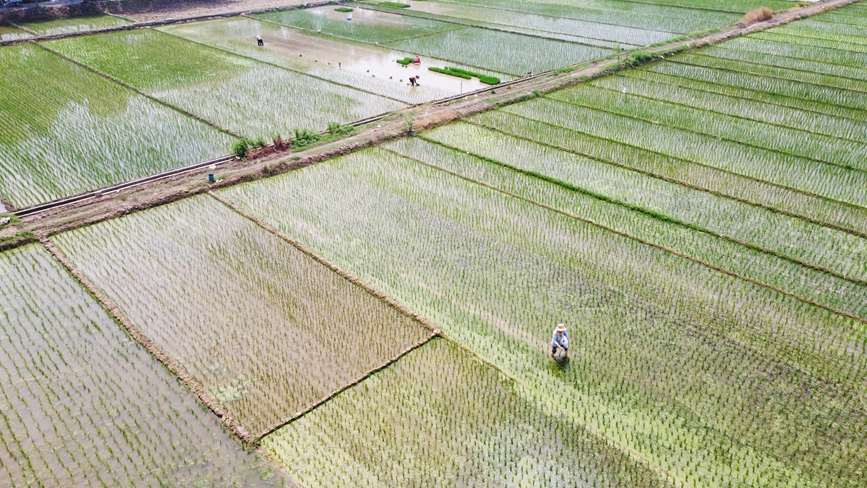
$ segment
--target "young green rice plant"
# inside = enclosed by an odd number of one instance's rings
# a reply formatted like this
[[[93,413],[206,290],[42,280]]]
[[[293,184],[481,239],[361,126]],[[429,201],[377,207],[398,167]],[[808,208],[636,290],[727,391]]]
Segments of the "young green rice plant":
[[[7,25],[0,25],[0,41],[12,41],[30,38],[34,36],[33,35],[19,28]]]
[[[338,120],[349,122],[405,107],[403,103],[335,84],[255,61],[153,30],[132,31],[74,38],[51,42],[53,48],[136,87],[161,100],[182,108],[220,126],[247,137],[263,137],[298,126],[311,126],[324,129],[329,121]]]
[[[204,124],[154,102],[36,46],[24,45],[4,48],[0,53],[0,63],[7,69],[0,82],[0,108],[4,115],[0,120],[0,193],[16,207],[21,208],[210,159],[224,154],[234,139]]]
[[[596,110],[581,110],[569,105],[545,98],[503,108],[505,112],[536,120],[621,143],[648,149],[653,151],[702,164],[737,174],[812,193],[816,195],[867,208],[867,194],[860,190],[867,185],[867,174],[836,166],[819,164],[806,159],[715,138],[624,116]]]
[[[222,194],[399,300],[443,327],[444,332],[519,380],[533,402],[599,436],[621,451],[637,453],[653,469],[664,470],[675,482],[689,485],[794,484],[846,485],[860,479],[856,469],[867,457],[867,444],[859,426],[865,420],[859,398],[865,393],[862,324],[566,216],[385,151],[375,148],[271,179],[222,190]],[[558,368],[547,356],[552,325],[565,321],[571,323],[574,356],[569,369]],[[846,452],[835,448],[840,442],[858,447]],[[357,195],[365,195],[366,206],[359,211]],[[808,452],[799,448],[805,443],[818,447]]]
[[[133,485],[210,486],[278,486],[290,480],[261,480],[260,471],[270,463],[247,451],[228,435],[212,413],[196,402],[192,394],[153,357],[129,338],[98,304],[42,247],[28,246],[0,254],[0,300],[3,304],[0,339],[0,452],[0,483],[4,486],[129,486]]]
[[[338,7],[334,9],[335,11],[343,13],[353,12],[354,9],[349,7]]]
[[[771,248],[783,255],[789,252],[788,242],[797,242],[808,251],[800,256],[805,259],[818,259],[839,270],[850,258],[846,254],[863,240],[763,209],[653,178],[627,169],[466,124],[453,124],[421,134],[421,138],[389,144],[385,148],[405,156],[588,220],[740,275],[749,277],[833,308],[867,319],[867,308],[861,299],[867,291],[867,287],[809,268],[761,251]],[[826,248],[829,233],[851,244],[835,250]],[[797,236],[787,235],[789,229],[800,229]],[[848,269],[860,269],[855,264]]]
[[[416,52],[442,59],[513,75],[522,75],[528,72],[539,72],[581,62],[610,53],[610,49],[596,47],[505,32],[470,27],[408,40],[389,42],[389,46],[409,52]]]
[[[129,21],[119,17],[110,15],[88,15],[84,16],[69,17],[56,19],[25,22],[20,25],[43,35],[52,35],[63,34],[122,26],[130,24]]]
[[[391,2],[388,1],[384,2],[379,2],[379,4],[387,7],[400,8],[409,8],[410,6],[409,4],[397,2]]]
[[[434,339],[386,369],[344,392],[309,414],[263,439],[262,448],[310,488],[340,485],[362,487],[413,486],[463,487],[468,486],[505,486],[518,480],[525,486],[667,486],[655,473],[614,449],[573,422],[556,417],[529,400],[531,393],[452,343],[442,339]]]
[[[98,284],[156,344],[181,363],[200,384],[254,435],[269,429],[382,364],[431,333],[427,329],[211,197],[203,196],[54,237],[75,263]]]

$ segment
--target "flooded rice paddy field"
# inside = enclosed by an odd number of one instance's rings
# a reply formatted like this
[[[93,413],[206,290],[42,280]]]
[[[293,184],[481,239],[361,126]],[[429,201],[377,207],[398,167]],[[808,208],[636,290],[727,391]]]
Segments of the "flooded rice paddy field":
[[[80,282],[38,244],[0,254],[0,486],[246,486],[367,487],[490,486],[851,488],[861,485],[866,457],[867,206],[864,195],[867,72],[863,68],[867,8],[857,6],[618,73],[274,177],[219,190],[50,237]],[[759,4],[751,0],[442,0],[411,1],[408,8],[366,3],[267,13],[0,48],[0,61],[17,69],[0,81],[2,118],[0,197],[20,207],[229,148],[236,137],[265,137],[294,128],[319,128],[481,87],[477,78],[462,80],[426,70],[449,65],[508,79],[731,23]],[[125,333],[106,310],[125,317],[197,382],[254,439],[243,447],[181,382]],[[570,328],[570,359],[549,357],[551,329],[562,321]],[[443,330],[437,336],[397,303]],[[423,63],[403,69],[395,60],[417,55]],[[406,86],[408,75],[422,73],[422,87]]]
[[[64,34],[102,29],[122,26],[131,24],[132,22],[123,18],[111,15],[91,15],[38,21],[24,22],[19,25],[36,33],[41,36],[50,35]]]
[[[196,401],[189,391],[152,356],[122,331],[94,299],[42,247],[30,246],[0,254],[0,459],[0,483],[4,486],[289,486],[289,480],[275,474],[272,465],[258,455],[247,452],[220,424],[216,417]]]

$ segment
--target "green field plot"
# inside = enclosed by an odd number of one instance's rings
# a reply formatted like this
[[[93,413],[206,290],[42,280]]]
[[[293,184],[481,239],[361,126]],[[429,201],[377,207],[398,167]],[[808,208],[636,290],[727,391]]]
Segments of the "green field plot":
[[[307,33],[297,29],[247,18],[233,18],[198,23],[178,24],[160,29],[169,33],[314,76],[408,103],[423,103],[482,87],[447,76],[437,76],[424,69],[424,89],[408,88],[408,78],[419,72],[422,67],[416,66],[404,67],[394,61],[404,58],[408,53],[332,37]],[[445,65],[447,61],[425,58],[425,64]],[[255,36],[261,36],[265,47],[257,47]]]
[[[86,31],[122,26],[130,24],[131,22],[119,17],[108,15],[93,15],[89,16],[71,17],[57,19],[27,22],[19,24],[42,35],[52,35]]]
[[[603,48],[486,29],[472,28],[465,28],[428,36],[388,43],[393,47],[406,51],[414,52],[514,75],[521,75],[529,71],[537,72],[574,64],[611,53],[613,50]]]
[[[675,33],[657,30],[645,29],[573,19],[537,15],[528,13],[505,10],[493,10],[486,8],[452,5],[424,1],[413,3],[413,9],[402,10],[403,15],[419,17],[524,34],[540,37],[570,41],[603,47],[617,47],[618,43],[624,47],[650,44],[677,37]],[[382,9],[382,4],[370,4],[368,8]],[[439,12],[447,12],[444,16]]]
[[[0,335],[0,485],[7,487],[44,486],[219,486],[232,487],[289,485],[289,481],[267,474],[274,470],[268,462],[244,450],[223,428],[215,416],[196,401],[189,391],[146,351],[131,340],[88,293],[41,247],[30,246],[0,254],[0,301],[2,305]]]
[[[329,122],[350,122],[404,107],[403,103],[338,85],[198,44],[154,30],[138,30],[52,41],[49,46],[75,59],[123,81],[159,99],[180,107],[222,127],[246,137],[268,137],[277,134],[285,135],[295,128],[325,129]]]
[[[441,339],[435,339],[383,371],[376,374],[307,415],[263,439],[262,447],[309,488],[341,486],[366,487],[572,486],[576,487],[605,486],[638,487],[668,486],[655,473],[607,445],[602,439],[583,430],[578,424],[557,417],[528,398],[529,392],[451,343]]]
[[[33,35],[21,29],[8,25],[0,24],[0,41],[11,41],[29,38],[34,36]]]
[[[80,268],[95,281],[156,344],[181,363],[251,434],[257,435],[310,406],[431,335],[427,329],[212,198],[205,196],[53,237]]]
[[[833,165],[824,164],[798,157],[753,146],[746,146],[735,140],[728,140],[660,124],[654,120],[644,120],[614,113],[585,109],[549,99],[540,99],[532,102],[506,107],[505,112],[534,120],[540,121],[628,145],[636,146],[674,157],[684,159],[734,173],[792,188],[862,207],[867,207],[867,194],[863,190],[867,185],[867,173]]]
[[[302,9],[255,14],[255,18],[307,30],[370,43],[385,43],[463,28],[459,25],[365,9],[357,9],[350,14],[334,11],[332,6],[310,9]],[[345,20],[351,16],[352,21]]]
[[[224,190],[223,194],[441,326],[446,333],[518,379],[535,403],[603,435],[617,449],[635,454],[678,483],[695,486],[856,486],[867,454],[867,438],[860,426],[866,419],[859,398],[867,391],[864,325],[583,222],[377,148],[271,179]],[[572,331],[573,359],[567,368],[558,367],[547,356],[551,330],[557,322],[567,322]],[[364,207],[358,207],[359,195],[364,195]]]
[[[204,124],[154,102],[36,46],[8,46],[0,50],[0,63],[4,68],[4,74],[0,79],[0,108],[4,116],[0,119],[0,194],[17,208],[21,208],[206,160],[228,153],[234,139]]]
[[[792,35],[812,39],[824,40],[841,43],[850,43],[867,47],[867,37],[865,35],[863,26],[838,23],[831,21],[827,22],[820,16],[803,20],[796,22],[787,24],[779,29],[779,33]],[[840,12],[846,12],[845,8],[837,11]]]
[[[424,134],[419,138],[404,140],[384,147],[396,153],[597,223],[721,268],[765,283],[867,320],[866,287],[774,256],[760,250],[772,248],[782,255],[790,253],[809,262],[814,259],[837,269],[846,264],[857,270],[857,263],[849,261],[854,250],[867,246],[866,240],[757,207],[658,179],[627,169],[467,124],[453,124]],[[843,248],[829,247],[832,241],[838,242]],[[739,243],[750,244],[750,249]]]
[[[604,1],[588,2],[545,2],[533,1],[515,2],[511,0],[467,0],[419,1],[409,1],[411,7],[408,12],[421,11],[447,16],[494,23],[512,23],[516,25],[532,22],[543,31],[551,30],[542,24],[536,24],[538,20],[535,16],[550,17],[552,25],[567,19],[619,26],[683,34],[733,24],[740,18],[740,14],[657,5],[643,2]],[[514,16],[515,13],[522,14],[531,14],[526,21]]]

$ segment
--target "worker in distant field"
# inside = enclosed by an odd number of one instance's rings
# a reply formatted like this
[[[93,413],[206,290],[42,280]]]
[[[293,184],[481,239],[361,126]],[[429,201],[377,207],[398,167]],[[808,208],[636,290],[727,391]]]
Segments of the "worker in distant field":
[[[421,76],[417,75],[409,78],[409,80],[411,84],[411,86],[420,86],[418,82],[418,81],[420,77]]]
[[[261,47],[265,45],[264,44],[262,37],[261,39],[261,36],[257,36],[257,45]]]
[[[421,63],[419,55],[418,57],[417,55],[414,59],[413,63],[415,64],[419,64]]]
[[[554,357],[558,348],[562,348],[564,352],[564,357],[568,357],[568,337],[567,330],[564,324],[561,323],[555,328],[551,342],[551,357]]]

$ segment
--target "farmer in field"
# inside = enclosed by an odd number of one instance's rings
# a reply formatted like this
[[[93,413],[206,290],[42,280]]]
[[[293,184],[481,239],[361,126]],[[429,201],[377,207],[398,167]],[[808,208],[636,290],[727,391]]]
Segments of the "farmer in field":
[[[257,45],[261,47],[265,45],[264,44],[262,37],[261,39],[261,36],[257,36]]]
[[[413,61],[414,64],[419,64],[421,63],[420,58],[419,56],[416,56]]]
[[[420,86],[418,82],[418,80],[420,77],[421,76],[417,75],[409,78],[410,84],[411,82],[411,86]]]
[[[567,330],[564,324],[558,324],[554,331],[551,343],[551,357],[554,357],[558,348],[562,348],[564,352],[564,357],[568,357],[568,337]]]

